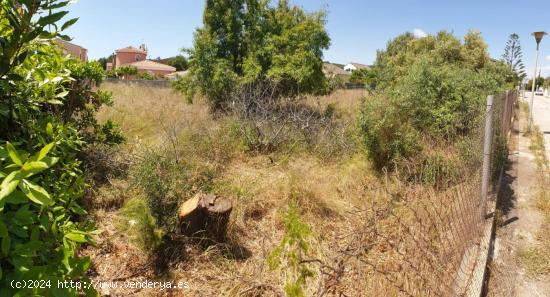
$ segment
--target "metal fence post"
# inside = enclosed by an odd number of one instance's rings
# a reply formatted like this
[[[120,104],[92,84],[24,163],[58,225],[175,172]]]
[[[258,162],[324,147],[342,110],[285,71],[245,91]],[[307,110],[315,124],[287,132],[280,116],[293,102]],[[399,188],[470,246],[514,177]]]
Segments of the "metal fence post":
[[[508,133],[508,129],[510,125],[510,121],[509,117],[510,113],[510,104],[509,104],[511,100],[510,97],[511,92],[510,91],[506,91],[505,95],[505,99],[503,107],[503,111],[501,113],[501,129],[502,137],[503,137],[507,140]]]
[[[492,139],[493,108],[494,96],[491,95],[487,97],[486,113],[485,118],[485,124],[484,143],[482,175],[481,194],[481,213],[482,219],[485,219],[487,208],[487,198],[490,176],[491,149]]]

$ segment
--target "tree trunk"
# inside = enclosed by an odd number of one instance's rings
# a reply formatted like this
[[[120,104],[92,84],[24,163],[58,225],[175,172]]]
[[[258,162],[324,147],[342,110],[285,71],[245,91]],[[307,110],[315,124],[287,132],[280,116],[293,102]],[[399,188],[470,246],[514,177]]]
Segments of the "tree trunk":
[[[229,221],[229,217],[232,210],[232,204],[230,200],[222,197],[210,194],[197,194],[182,205],[179,210],[179,220],[182,234],[189,236],[208,238],[221,242],[225,240],[227,225]]]

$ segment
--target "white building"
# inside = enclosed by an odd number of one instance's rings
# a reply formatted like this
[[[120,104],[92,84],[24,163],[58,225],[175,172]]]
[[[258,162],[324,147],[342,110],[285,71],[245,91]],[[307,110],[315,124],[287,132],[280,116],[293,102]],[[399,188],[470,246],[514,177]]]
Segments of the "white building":
[[[350,63],[344,66],[344,70],[349,73],[350,73],[356,70],[363,69],[367,69],[371,67],[369,66],[364,64],[356,63]]]

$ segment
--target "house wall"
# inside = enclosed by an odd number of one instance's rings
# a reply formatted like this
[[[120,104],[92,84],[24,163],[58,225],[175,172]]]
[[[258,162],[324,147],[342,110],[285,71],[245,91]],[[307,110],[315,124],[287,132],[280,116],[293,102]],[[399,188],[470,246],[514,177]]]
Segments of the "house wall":
[[[142,61],[146,59],[146,54],[142,53],[141,53],[119,52],[121,53],[116,53],[115,60],[115,68],[121,67],[121,66],[139,61]]]
[[[70,55],[77,59],[81,60],[82,61],[86,61],[88,60],[87,53],[87,49],[85,49],[77,45],[66,42],[60,41],[56,42],[60,45],[65,55],[69,54]]]

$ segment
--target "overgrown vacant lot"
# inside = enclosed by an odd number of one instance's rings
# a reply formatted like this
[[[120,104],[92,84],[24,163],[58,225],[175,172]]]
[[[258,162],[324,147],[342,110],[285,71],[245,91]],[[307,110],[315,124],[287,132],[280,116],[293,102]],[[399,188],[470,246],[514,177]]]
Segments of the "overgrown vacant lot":
[[[112,92],[114,105],[101,110],[98,117],[102,120],[109,118],[120,124],[127,141],[120,157],[109,156],[109,161],[130,164],[126,174],[112,174],[106,183],[96,188],[90,202],[99,228],[105,231],[98,240],[98,246],[85,250],[94,257],[94,272],[96,280],[155,278],[188,281],[192,296],[242,295],[251,297],[256,294],[279,295],[285,282],[284,273],[269,268],[266,259],[279,244],[285,230],[284,218],[291,201],[299,207],[303,221],[311,227],[309,258],[327,260],[337,251],[338,237],[356,224],[349,213],[372,198],[378,199],[375,187],[380,185],[354,138],[346,136],[355,128],[355,116],[365,90],[343,90],[324,97],[307,99],[307,104],[322,111],[332,110],[336,128],[330,139],[317,141],[312,145],[298,140],[271,154],[259,154],[249,150],[240,138],[238,122],[229,115],[209,113],[206,104],[199,99],[192,104],[187,103],[170,89],[105,84],[102,89]],[[145,201],[155,195],[179,204],[201,191],[215,193],[231,199],[234,205],[226,243],[207,245],[186,240],[162,241],[163,229],[153,219]],[[309,279],[313,288],[317,281]],[[131,292],[114,291],[119,294]],[[334,144],[334,140],[345,142]]]

